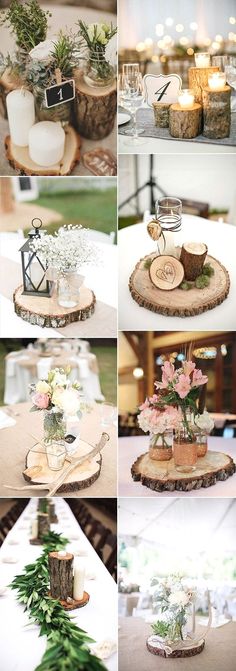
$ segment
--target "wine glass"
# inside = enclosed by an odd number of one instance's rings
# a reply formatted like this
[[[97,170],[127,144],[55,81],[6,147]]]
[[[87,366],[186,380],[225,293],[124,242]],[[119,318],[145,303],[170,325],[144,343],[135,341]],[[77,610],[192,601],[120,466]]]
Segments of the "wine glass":
[[[139,64],[140,63],[127,63],[123,64],[123,74],[127,77],[132,76],[136,74],[138,75],[140,71]]]
[[[126,144],[135,145],[140,145],[145,142],[144,138],[139,138],[139,134],[143,133],[144,129],[137,126],[137,112],[138,108],[142,105],[144,97],[143,94],[143,85],[142,78],[140,73],[135,73],[132,75],[126,76],[126,94],[129,100],[129,108],[132,116],[133,122],[133,126],[130,134],[130,128],[125,131],[124,134],[129,136],[129,139],[127,139]]]

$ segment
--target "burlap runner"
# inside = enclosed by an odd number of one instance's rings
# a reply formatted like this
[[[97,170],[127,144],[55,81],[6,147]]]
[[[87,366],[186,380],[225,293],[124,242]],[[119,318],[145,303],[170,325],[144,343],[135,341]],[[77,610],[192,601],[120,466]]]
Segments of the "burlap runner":
[[[65,368],[69,366],[71,368],[80,368],[80,359],[88,361],[88,366],[91,371],[96,374],[99,374],[99,369],[97,359],[94,354],[83,355],[66,354],[62,354],[58,356],[54,356],[53,352],[51,353],[52,359],[51,368]],[[41,353],[34,352],[27,350],[21,350],[28,358],[21,359],[17,359],[17,365],[30,370],[33,376],[37,376],[37,363],[41,357]],[[13,354],[9,354],[4,358],[7,360],[15,359],[16,356],[14,352]],[[74,360],[75,356],[77,360]],[[47,360],[47,357],[44,358]]]

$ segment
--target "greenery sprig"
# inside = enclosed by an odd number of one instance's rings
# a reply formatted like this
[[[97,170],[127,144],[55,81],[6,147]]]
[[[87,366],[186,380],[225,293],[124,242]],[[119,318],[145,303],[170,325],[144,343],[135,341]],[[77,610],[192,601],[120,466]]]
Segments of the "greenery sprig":
[[[32,564],[27,565],[21,575],[16,576],[10,586],[13,590],[17,591],[17,600],[24,605],[29,614],[29,619],[39,626],[39,636],[47,636],[47,647],[41,662],[34,671],[105,671],[105,667],[102,661],[90,652],[89,645],[93,640],[85,632],[72,622],[67,612],[63,608],[58,601],[48,597],[49,580],[48,559],[49,552],[61,550],[69,541],[56,532],[51,531],[43,537],[44,549],[40,557]]]
[[[4,12],[0,21],[0,25],[6,24],[10,29],[12,33],[16,36],[16,42],[18,47],[28,53],[30,50],[46,38],[48,23],[48,17],[52,16],[49,11],[43,11],[36,0],[28,0],[28,2],[20,2],[20,0],[12,0],[9,8]]]

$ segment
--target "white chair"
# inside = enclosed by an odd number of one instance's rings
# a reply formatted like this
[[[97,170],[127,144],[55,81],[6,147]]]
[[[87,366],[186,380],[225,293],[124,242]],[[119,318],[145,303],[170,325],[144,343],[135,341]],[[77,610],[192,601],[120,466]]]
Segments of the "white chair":
[[[115,232],[113,231],[109,234],[99,231],[93,230],[95,229],[89,229],[88,234],[89,239],[95,242],[99,242],[107,244],[114,244],[115,236]]]
[[[37,363],[37,373],[38,379],[46,379],[51,368],[53,359],[52,357],[47,357],[49,358],[40,358],[38,362]]]

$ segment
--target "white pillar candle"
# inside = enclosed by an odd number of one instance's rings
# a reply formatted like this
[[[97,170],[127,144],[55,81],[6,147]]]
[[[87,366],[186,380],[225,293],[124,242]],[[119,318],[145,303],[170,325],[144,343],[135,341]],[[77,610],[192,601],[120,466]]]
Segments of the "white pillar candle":
[[[6,100],[7,110],[10,132],[12,143],[18,146],[28,146],[29,131],[35,122],[35,114],[34,97],[31,92],[22,88],[20,89],[16,89],[12,91],[7,95]]]
[[[31,528],[31,532],[32,536],[33,539],[38,537],[38,520],[36,519],[34,520],[33,520]]]
[[[65,550],[61,550],[59,551],[58,552],[58,556],[62,558],[66,557],[67,553]]]
[[[206,52],[200,53],[201,52],[194,54],[195,60],[195,64],[197,68],[206,68],[210,67],[210,54]]]
[[[37,123],[30,129],[29,136],[29,154],[31,159],[37,164],[44,167],[48,167],[60,162],[64,154],[65,138],[65,134],[60,122],[43,121]]]
[[[73,598],[76,600],[82,600],[84,592],[85,569],[85,565],[84,561],[79,558],[76,557],[74,560],[74,572],[73,593]]]
[[[41,267],[37,261],[36,261],[30,265],[30,277],[32,282],[37,289],[37,287],[42,278],[43,271]],[[46,291],[47,289],[47,282],[45,277],[44,276],[43,280],[40,285],[39,291]]]
[[[184,89],[179,93],[178,100],[179,104],[182,109],[188,109],[192,107],[194,103],[194,93],[189,89]]]
[[[215,72],[208,76],[208,82],[209,88],[213,91],[222,91],[224,88],[226,84],[226,74],[223,72]]]

